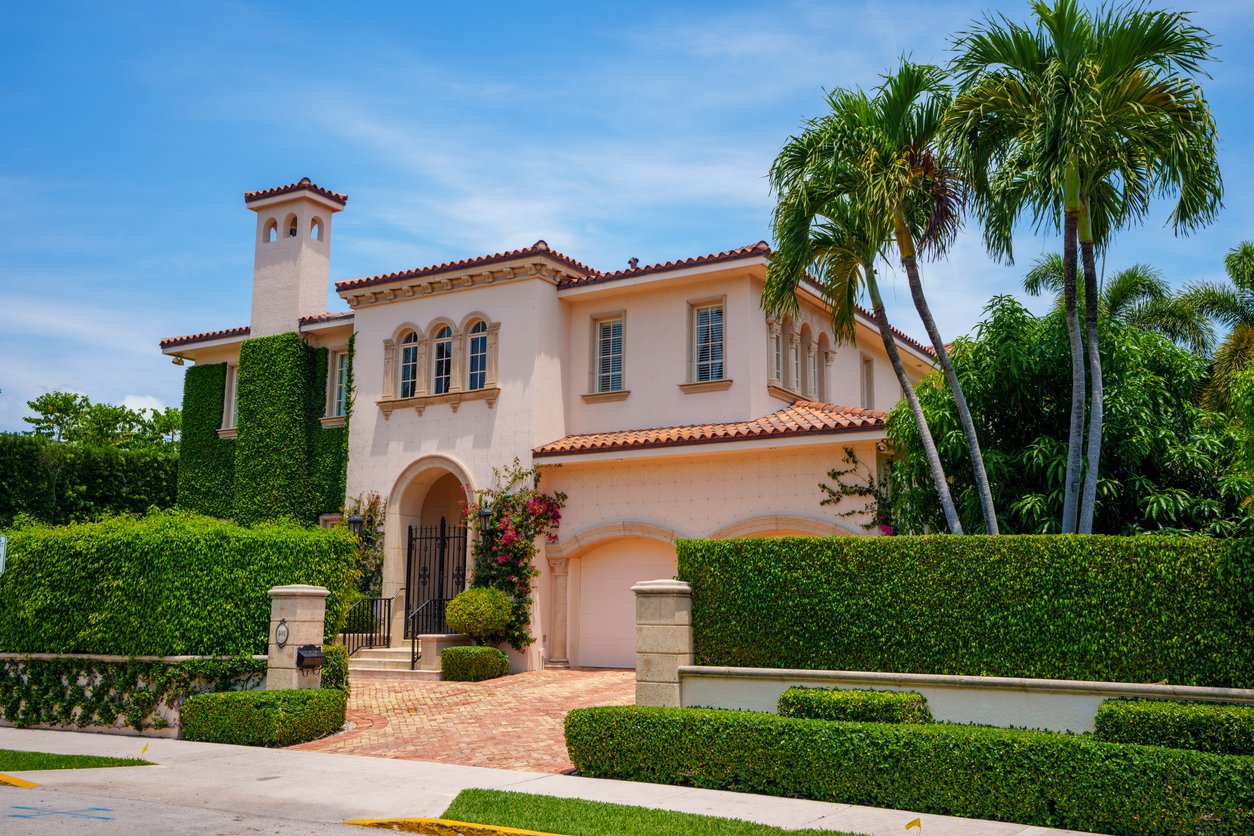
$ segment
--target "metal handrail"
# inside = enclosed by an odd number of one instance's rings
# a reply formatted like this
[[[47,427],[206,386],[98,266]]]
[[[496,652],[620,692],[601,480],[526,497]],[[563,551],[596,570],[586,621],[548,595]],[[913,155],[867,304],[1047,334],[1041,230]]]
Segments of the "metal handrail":
[[[392,598],[362,598],[352,605],[347,614],[344,627],[341,632],[341,639],[350,656],[359,649],[390,645],[391,633],[391,612]]]

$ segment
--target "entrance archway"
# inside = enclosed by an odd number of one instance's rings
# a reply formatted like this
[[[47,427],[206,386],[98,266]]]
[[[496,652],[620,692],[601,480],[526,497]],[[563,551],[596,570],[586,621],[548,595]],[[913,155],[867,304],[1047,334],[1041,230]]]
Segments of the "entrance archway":
[[[387,512],[388,557],[385,569],[385,585],[394,597],[393,610],[400,612],[404,627],[392,633],[409,639],[414,634],[448,633],[444,615],[447,602],[465,587],[468,574],[468,544],[463,512],[468,483],[464,470],[456,463],[442,456],[420,459],[408,467],[397,481]]]

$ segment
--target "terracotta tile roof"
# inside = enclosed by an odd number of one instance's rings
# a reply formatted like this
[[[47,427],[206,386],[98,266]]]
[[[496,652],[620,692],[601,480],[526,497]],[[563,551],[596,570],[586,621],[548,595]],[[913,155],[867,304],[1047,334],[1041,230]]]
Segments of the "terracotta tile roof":
[[[533,456],[540,457],[746,440],[879,429],[883,427],[886,412],[800,400],[792,405],[765,417],[749,421],[633,430],[568,436],[533,450]]]
[[[384,283],[499,263],[527,256],[540,255],[562,264],[578,272],[586,274],[598,274],[595,270],[553,249],[542,239],[529,247],[434,265],[368,277],[339,281],[335,285],[337,292],[341,292]]]
[[[298,191],[310,191],[335,202],[342,206],[347,204],[348,196],[344,194],[336,193],[318,186],[307,177],[296,183],[264,190],[245,193],[245,204],[259,200]]]
[[[337,320],[341,319],[350,320],[354,318],[354,312],[350,311],[344,312],[330,312],[307,316],[300,317],[299,322],[300,325],[309,325],[317,323]]]
[[[592,273],[586,277],[568,280],[562,283],[560,287],[577,287],[610,281],[633,278],[648,274],[730,261],[752,256],[770,256],[771,247],[763,240],[754,244],[718,253],[643,266],[636,266],[623,270],[607,273]]]
[[[240,336],[247,337],[250,332],[250,326],[241,326],[233,328],[175,337],[164,338],[160,342],[160,347],[163,349],[224,338]]]

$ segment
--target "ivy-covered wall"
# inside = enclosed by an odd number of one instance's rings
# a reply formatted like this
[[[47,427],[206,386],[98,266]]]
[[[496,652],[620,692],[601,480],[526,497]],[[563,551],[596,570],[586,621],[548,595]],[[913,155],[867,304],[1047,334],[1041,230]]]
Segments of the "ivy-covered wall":
[[[227,364],[197,365],[187,370],[184,383],[183,418],[177,486],[177,502],[180,507],[210,516],[229,517],[232,510],[235,454],[235,439],[219,438],[217,432],[221,424],[224,409]]]
[[[308,346],[296,332],[246,340],[241,349],[237,381],[237,438],[218,439],[225,398],[226,364],[198,366],[189,370],[185,379],[184,430],[179,479],[179,505],[208,515],[230,517],[243,524],[287,518],[310,525],[322,514],[338,512],[343,507],[347,459],[347,425],[325,428],[320,424],[326,408],[329,350]]]

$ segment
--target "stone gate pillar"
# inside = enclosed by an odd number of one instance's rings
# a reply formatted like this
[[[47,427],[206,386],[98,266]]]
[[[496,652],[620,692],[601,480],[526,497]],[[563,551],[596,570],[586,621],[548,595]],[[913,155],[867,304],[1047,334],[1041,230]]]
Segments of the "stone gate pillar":
[[[296,651],[299,646],[312,644],[321,648],[324,638],[325,603],[330,590],[319,586],[299,584],[272,588],[268,591],[272,601],[269,634],[268,662],[266,690],[316,688],[321,687],[321,671],[303,672],[296,667]],[[285,638],[280,647],[280,638]]]
[[[694,664],[693,647],[691,586],[685,582],[671,579],[641,581],[631,588],[636,597],[636,705],[677,707],[681,705],[678,667]]]

